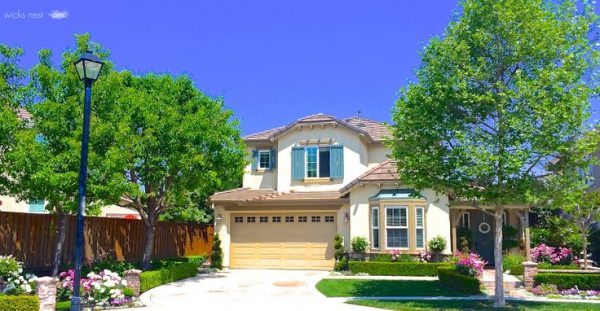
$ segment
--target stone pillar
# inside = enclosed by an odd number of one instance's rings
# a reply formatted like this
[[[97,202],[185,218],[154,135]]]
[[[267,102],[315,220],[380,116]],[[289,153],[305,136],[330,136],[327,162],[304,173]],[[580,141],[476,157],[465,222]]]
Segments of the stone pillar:
[[[529,211],[525,209],[524,214],[524,225],[525,245],[525,251],[527,260],[529,261],[531,260],[530,243],[531,245],[530,236],[530,232],[529,215]]]
[[[524,267],[524,271],[523,280],[526,289],[530,289],[533,287],[534,281],[534,277],[537,275],[538,271],[538,264],[534,262],[530,261],[528,261],[522,263]]]
[[[39,300],[40,304],[40,311],[54,311],[56,303],[57,282],[54,278],[50,277],[41,277],[37,279],[36,294]]]
[[[140,277],[141,271],[136,269],[129,269],[131,270],[124,271],[124,279],[125,279],[127,283],[127,287],[128,287],[132,288],[135,296],[139,298],[140,292]]]

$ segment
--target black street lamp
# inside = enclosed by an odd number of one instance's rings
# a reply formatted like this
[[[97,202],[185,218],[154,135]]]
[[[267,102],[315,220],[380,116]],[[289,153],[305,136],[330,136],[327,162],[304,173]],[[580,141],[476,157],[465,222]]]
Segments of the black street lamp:
[[[85,90],[83,118],[83,125],[81,155],[79,182],[78,204],[74,260],[75,270],[73,284],[73,295],[71,301],[71,311],[80,311],[81,300],[80,295],[81,270],[83,258],[84,236],[83,237],[84,223],[84,214],[86,199],[87,169],[89,137],[89,129],[91,105],[91,94],[93,82],[97,80],[104,63],[90,51],[86,51],[81,58],[74,63],[78,76],[84,82]]]

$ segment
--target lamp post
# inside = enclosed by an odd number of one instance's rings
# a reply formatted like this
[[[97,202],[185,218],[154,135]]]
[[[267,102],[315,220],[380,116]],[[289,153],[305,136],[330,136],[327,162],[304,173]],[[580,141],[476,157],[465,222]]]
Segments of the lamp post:
[[[93,82],[97,80],[104,63],[96,56],[91,51],[87,51],[74,63],[78,76],[84,82],[85,90],[83,118],[83,125],[79,182],[77,219],[76,228],[75,245],[74,260],[75,270],[73,284],[73,295],[71,301],[71,311],[80,311],[80,305],[81,303],[80,292],[81,269],[83,258],[83,254],[84,238],[83,234],[84,224],[84,212],[86,200],[87,169],[89,137],[89,129],[91,105],[91,92]]]

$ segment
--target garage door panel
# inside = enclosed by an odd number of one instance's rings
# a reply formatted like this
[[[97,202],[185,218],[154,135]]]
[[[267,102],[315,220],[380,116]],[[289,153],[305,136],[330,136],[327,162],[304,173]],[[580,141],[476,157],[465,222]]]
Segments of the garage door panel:
[[[266,215],[235,214],[231,217],[243,217],[244,222],[231,224],[231,254],[230,267],[235,268],[264,268],[287,269],[331,269],[334,263],[333,254],[334,254],[333,241],[336,231],[336,226],[334,222],[310,222],[311,216],[318,215],[323,221],[326,216],[334,216],[334,214],[295,214],[293,223],[285,222],[285,216],[289,216],[289,213],[275,213]],[[268,216],[269,223],[246,223],[247,216]],[[281,223],[271,223],[273,215],[281,217]],[[310,221],[300,223],[298,216],[306,216]]]

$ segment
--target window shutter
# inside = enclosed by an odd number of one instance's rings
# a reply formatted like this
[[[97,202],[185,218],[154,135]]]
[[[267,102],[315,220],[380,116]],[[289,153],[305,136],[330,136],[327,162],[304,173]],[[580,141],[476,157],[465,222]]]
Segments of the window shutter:
[[[344,160],[343,145],[332,145],[330,148],[330,174],[331,178],[343,178],[344,174]]]
[[[273,149],[271,149],[270,152],[270,168],[271,170],[276,169],[276,168],[277,160],[276,162],[277,154],[277,150]]]
[[[252,151],[252,155],[251,170],[253,171],[257,171],[258,167],[258,150],[254,150]]]
[[[293,147],[292,150],[292,180],[302,180],[304,179],[305,171],[305,158],[304,156],[305,152],[305,148],[303,147]]]

